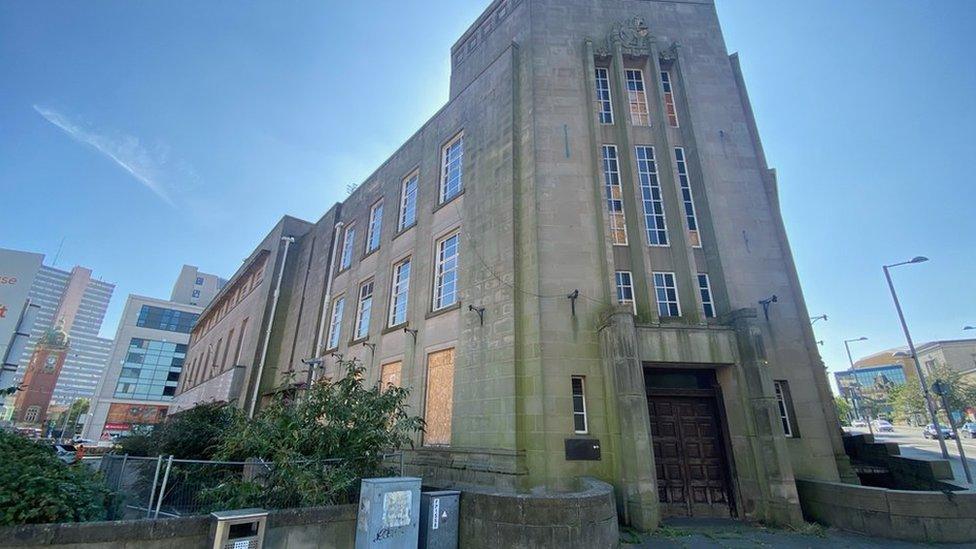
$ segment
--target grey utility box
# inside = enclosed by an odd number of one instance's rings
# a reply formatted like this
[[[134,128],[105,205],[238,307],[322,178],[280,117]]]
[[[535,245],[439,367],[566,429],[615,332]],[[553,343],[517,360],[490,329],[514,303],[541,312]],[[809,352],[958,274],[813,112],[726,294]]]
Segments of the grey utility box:
[[[215,512],[211,514],[217,526],[214,530],[213,549],[262,549],[268,512],[263,509],[252,508],[237,510]]]
[[[377,548],[415,549],[418,542],[421,497],[420,496],[421,479],[412,477],[368,478],[362,480],[356,532],[356,549]]]
[[[421,493],[421,520],[419,540],[419,549],[454,549],[458,548],[459,510],[460,491],[434,491]]]

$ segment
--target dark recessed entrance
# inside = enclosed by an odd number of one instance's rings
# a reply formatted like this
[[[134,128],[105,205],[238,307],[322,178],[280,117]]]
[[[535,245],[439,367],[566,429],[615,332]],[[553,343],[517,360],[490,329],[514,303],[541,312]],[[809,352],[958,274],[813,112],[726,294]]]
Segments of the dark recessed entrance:
[[[729,467],[724,439],[725,427],[719,407],[719,396],[714,370],[680,370],[645,368],[645,373],[652,446],[654,452],[662,516],[729,517],[735,515],[729,476]]]

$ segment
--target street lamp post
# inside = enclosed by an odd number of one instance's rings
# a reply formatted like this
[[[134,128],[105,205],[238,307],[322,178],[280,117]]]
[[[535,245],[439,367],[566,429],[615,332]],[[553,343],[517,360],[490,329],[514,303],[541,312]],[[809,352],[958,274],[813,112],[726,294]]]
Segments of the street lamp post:
[[[845,347],[847,352],[852,377],[856,386],[855,410],[859,418],[861,417],[859,408],[856,402],[860,399],[862,391],[862,387],[856,373],[849,345],[849,343],[854,342],[864,341],[868,339],[867,337],[861,336],[862,337],[844,340]],[[871,418],[869,413],[867,421],[869,432],[873,438],[873,428],[871,424]]]
[[[892,280],[889,268],[928,261],[928,257],[918,256],[910,260],[889,265],[883,265],[883,270],[901,323],[916,370],[933,426],[939,441],[941,452],[944,459],[949,460],[946,443],[938,420],[936,410],[922,369],[896,292]]]
[[[945,411],[949,419],[950,427],[952,427],[953,433],[956,443],[961,463],[968,483],[973,484],[973,479],[965,453],[961,442],[961,438],[958,431],[952,422],[951,413],[948,398],[949,387],[942,380],[936,380],[933,384],[932,388],[933,392],[940,396]]]

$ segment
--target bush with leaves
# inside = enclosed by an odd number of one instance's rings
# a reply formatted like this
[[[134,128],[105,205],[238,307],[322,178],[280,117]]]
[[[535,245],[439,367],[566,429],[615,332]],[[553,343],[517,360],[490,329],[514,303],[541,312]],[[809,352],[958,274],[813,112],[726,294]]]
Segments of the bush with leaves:
[[[8,525],[102,520],[107,517],[113,504],[113,499],[101,476],[82,464],[67,465],[56,456],[52,449],[6,431],[0,431],[0,511],[0,525]]]
[[[181,459],[212,459],[215,451],[223,439],[242,414],[238,409],[225,403],[205,403],[171,416],[167,420],[151,429],[144,429],[120,440],[121,453],[137,456],[173,455]]]

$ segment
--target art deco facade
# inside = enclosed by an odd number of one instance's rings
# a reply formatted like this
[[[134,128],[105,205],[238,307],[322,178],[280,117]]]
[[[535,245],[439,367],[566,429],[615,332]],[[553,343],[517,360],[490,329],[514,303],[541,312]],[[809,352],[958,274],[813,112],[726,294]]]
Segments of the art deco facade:
[[[727,54],[714,7],[710,0],[495,0],[453,47],[450,101],[347,198],[314,224],[284,217],[204,313],[193,335],[178,400],[183,407],[212,398],[234,401],[248,410],[310,378],[337,376],[336,355],[363,361],[369,380],[411,387],[411,405],[429,424],[409,462],[431,484],[477,484],[512,490],[573,488],[581,475],[613,482],[623,520],[643,528],[653,526],[661,515],[736,516],[779,521],[799,520],[795,478],[852,479],[826,377],[815,344],[780,213],[775,172],[767,166],[736,57]],[[324,364],[309,374],[305,362],[320,357]]]

